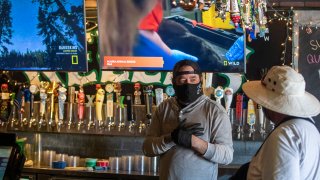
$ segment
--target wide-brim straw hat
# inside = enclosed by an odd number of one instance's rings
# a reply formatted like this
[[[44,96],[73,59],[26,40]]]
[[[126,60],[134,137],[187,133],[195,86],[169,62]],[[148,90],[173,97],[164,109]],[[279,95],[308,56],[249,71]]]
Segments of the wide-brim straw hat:
[[[289,66],[273,66],[268,72],[265,77],[263,77],[261,81],[250,81],[243,84],[242,88],[248,97],[265,108],[283,114],[299,117],[310,117],[318,115],[320,112],[320,102],[316,97],[309,93],[305,91],[305,81],[302,75]]]

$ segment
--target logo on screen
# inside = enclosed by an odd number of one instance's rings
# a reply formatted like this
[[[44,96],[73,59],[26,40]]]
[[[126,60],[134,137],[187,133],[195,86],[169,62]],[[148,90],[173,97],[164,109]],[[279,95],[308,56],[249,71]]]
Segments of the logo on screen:
[[[224,61],[224,66],[236,66],[240,65],[240,62],[234,61]]]

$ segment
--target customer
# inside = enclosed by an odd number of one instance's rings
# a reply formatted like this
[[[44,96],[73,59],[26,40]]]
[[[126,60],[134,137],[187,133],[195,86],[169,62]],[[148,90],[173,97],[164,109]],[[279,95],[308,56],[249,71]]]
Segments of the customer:
[[[311,117],[320,114],[320,103],[314,96],[305,91],[305,82],[303,76],[288,66],[276,66],[271,68],[265,77],[261,81],[253,81],[245,83],[242,88],[246,95],[263,107],[266,117],[275,123],[276,127],[267,138],[257,153],[252,159],[247,174],[247,179],[253,180],[257,179],[268,180],[272,179],[277,180],[293,180],[297,179],[302,180],[316,180],[320,179],[320,135]]]
[[[156,156],[160,155],[160,179],[185,180],[196,180],[217,179],[218,169],[218,163],[227,164],[231,162],[233,158],[233,153],[231,127],[229,118],[223,107],[203,94],[202,87],[201,71],[197,63],[189,60],[184,60],[175,64],[173,72],[173,77],[172,81],[176,94],[176,98],[170,98],[159,105],[154,114],[143,145],[143,150],[146,156]]]

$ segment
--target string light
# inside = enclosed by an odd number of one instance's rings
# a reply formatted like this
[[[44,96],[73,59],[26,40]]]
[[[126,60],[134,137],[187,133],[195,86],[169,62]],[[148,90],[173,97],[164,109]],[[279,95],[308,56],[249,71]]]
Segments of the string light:
[[[307,32],[305,33],[311,34],[312,32],[312,28],[318,29],[318,26],[320,26],[320,22],[318,21],[314,22],[316,21],[312,20],[308,21],[302,20],[300,18],[300,22],[299,19],[299,13],[295,12],[294,18],[295,18],[293,22],[293,26],[296,31],[294,34],[295,39],[297,39],[299,35],[299,30],[304,30]],[[295,67],[295,66],[294,62],[298,62],[297,61],[299,57],[299,51],[298,40],[297,40],[293,43],[297,43],[295,45],[296,47],[292,50],[294,51],[292,57],[293,55],[293,62],[292,66]]]
[[[283,51],[282,51],[280,59],[283,62],[280,64],[285,65],[286,63],[286,58],[287,46],[292,40],[291,33],[292,35],[292,28],[293,16],[298,16],[296,15],[298,14],[293,12],[293,7],[290,8],[287,12],[282,10],[278,10],[271,6],[270,8],[273,12],[273,16],[269,17],[269,22],[271,22],[273,20],[284,21],[286,26],[286,38],[285,38],[283,43],[281,43],[281,47],[283,47]],[[271,4],[274,5],[275,3]]]

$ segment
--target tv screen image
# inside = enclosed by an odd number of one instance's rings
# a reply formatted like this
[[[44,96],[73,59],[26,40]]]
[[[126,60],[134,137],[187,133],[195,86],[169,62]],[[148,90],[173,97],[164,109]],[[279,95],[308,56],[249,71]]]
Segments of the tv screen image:
[[[85,26],[85,13],[84,0],[57,0],[53,1],[33,0],[0,0],[0,12],[5,20],[1,21],[0,28],[2,34],[0,34],[1,39],[0,44],[0,70],[18,70],[39,71],[43,70],[50,71],[87,71],[86,49]]]
[[[245,47],[244,36],[242,32],[211,27],[200,22],[196,22],[192,19],[179,15],[167,16],[162,19],[159,27],[156,32],[164,44],[169,47],[170,51],[169,53],[160,45],[154,40],[142,33],[140,27],[136,35],[131,54],[123,54],[123,50],[120,54],[110,54],[107,49],[119,48],[110,44],[106,43],[106,39],[114,32],[114,28],[109,27],[115,24],[113,23],[109,24],[105,17],[109,14],[106,7],[108,0],[98,0],[98,6],[99,48],[101,68],[105,70],[123,70],[146,71],[172,71],[175,63],[184,59],[196,60],[199,64],[202,71],[207,72],[215,72],[238,73],[245,72],[245,55],[244,51]],[[123,13],[118,13],[119,19],[126,19],[121,17],[126,11],[124,5],[117,11],[123,11]],[[121,32],[131,28],[123,26]],[[127,41],[121,41],[122,45],[126,46]]]

